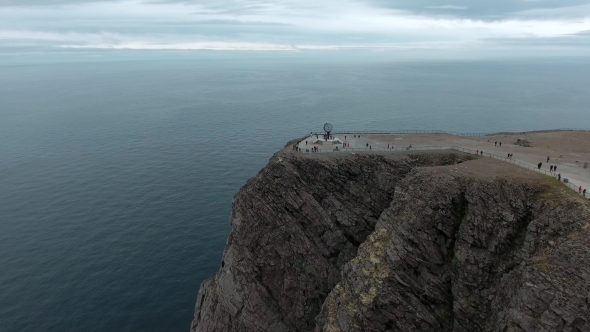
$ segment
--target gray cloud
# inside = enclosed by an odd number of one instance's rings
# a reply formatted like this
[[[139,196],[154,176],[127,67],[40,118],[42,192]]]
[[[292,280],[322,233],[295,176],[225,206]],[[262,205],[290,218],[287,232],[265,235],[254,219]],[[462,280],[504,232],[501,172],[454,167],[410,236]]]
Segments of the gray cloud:
[[[465,10],[469,7],[450,5],[440,5],[438,6],[426,6],[425,8],[429,9],[433,9],[456,10]]]
[[[574,34],[571,35],[573,36],[578,36],[590,38],[590,30],[586,31],[584,31]]]
[[[255,21],[245,21],[229,19],[211,19],[207,20],[200,20],[191,22],[191,25],[215,25],[238,26],[279,26],[288,27],[294,25],[289,24],[273,22]],[[203,15],[200,13],[195,13],[198,15]]]
[[[575,9],[579,6],[588,5],[588,0],[495,0],[491,1],[483,0],[475,1],[469,0],[359,0],[363,2],[387,9],[406,11],[413,14],[435,17],[449,17],[490,21],[512,18],[534,18],[545,19],[554,17],[573,18],[590,15],[590,8],[581,12]],[[235,16],[264,14],[268,9],[281,5],[293,8],[302,6],[294,0],[228,0],[221,2],[217,0],[141,0],[142,2],[152,4],[168,4],[172,3],[198,5],[208,9],[200,15],[226,15]],[[0,0],[0,7],[35,6],[52,6],[59,5],[116,2],[122,0]]]
[[[256,4],[247,3],[240,5],[231,5],[221,6],[217,4],[205,4],[206,11],[195,13],[192,14],[207,15],[228,15],[232,16],[251,15],[255,15],[264,13],[269,7],[269,4],[254,3]],[[157,2],[149,2],[152,3],[164,3],[159,1]]]
[[[77,4],[81,4],[97,2],[113,2],[118,0],[0,0],[0,6],[10,7],[25,6],[52,6],[56,5]]]
[[[417,48],[423,49],[474,48],[498,45],[502,48],[511,48],[544,46],[590,48],[588,44],[590,24],[590,5],[583,0],[493,0],[321,0],[145,0],[0,0],[0,41],[14,43],[22,42],[75,47],[124,47],[140,49],[181,49],[212,48],[292,49],[322,47],[341,49],[350,47],[394,49]]]
[[[507,18],[520,17],[521,12],[528,12],[536,10],[541,10],[547,13],[553,10],[559,10],[562,8],[589,4],[587,0],[545,0],[535,1],[531,0],[527,1],[519,0],[495,0],[491,1],[453,0],[440,1],[430,0],[371,0],[376,4],[385,8],[403,10],[417,14],[429,16],[448,16],[460,18],[487,20],[497,20],[501,18]]]
[[[491,44],[506,46],[513,49],[524,47],[541,47],[564,48],[586,48],[590,47],[590,33],[588,34],[578,34],[562,37],[529,38],[512,39],[504,38],[497,38],[483,39],[480,41]]]

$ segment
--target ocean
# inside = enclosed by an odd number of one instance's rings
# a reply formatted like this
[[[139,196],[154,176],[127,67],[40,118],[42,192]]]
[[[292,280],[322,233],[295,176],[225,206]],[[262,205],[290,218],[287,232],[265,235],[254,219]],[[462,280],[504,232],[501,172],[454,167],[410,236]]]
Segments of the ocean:
[[[373,60],[321,57],[241,56],[177,56],[173,53],[147,59],[88,58],[83,61],[0,61],[0,331],[189,331],[199,284],[219,269],[223,248],[228,235],[232,196],[289,140],[320,129],[326,121],[332,123],[335,130],[379,131],[409,129],[473,132],[515,131],[556,128],[590,128],[590,61],[577,58],[478,60]]]

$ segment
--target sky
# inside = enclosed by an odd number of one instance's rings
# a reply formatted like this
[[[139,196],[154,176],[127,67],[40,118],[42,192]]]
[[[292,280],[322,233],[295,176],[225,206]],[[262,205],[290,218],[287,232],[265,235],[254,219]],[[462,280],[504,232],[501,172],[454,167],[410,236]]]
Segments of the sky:
[[[418,50],[422,52],[471,51],[504,53],[590,55],[590,0],[330,0],[0,0],[0,50],[31,48],[70,50],[122,49],[143,50],[227,50],[304,52],[322,50],[335,52],[345,50],[399,51]]]

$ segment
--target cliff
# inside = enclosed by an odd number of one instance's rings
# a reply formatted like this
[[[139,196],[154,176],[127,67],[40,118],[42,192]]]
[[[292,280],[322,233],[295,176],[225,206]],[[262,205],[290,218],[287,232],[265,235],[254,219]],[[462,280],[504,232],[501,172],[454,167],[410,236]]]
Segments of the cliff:
[[[454,152],[345,154],[298,154],[284,149],[273,156],[268,165],[246,184],[234,198],[231,220],[232,230],[225,249],[221,269],[202,285],[198,295],[192,331],[553,331],[590,331],[590,215],[588,205],[547,178],[504,163]]]

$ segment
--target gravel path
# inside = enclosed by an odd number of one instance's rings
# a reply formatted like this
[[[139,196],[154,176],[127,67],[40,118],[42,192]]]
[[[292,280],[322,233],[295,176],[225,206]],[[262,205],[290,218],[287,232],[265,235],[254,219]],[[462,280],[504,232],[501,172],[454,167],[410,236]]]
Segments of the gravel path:
[[[566,131],[556,131],[554,132],[534,132],[516,135],[506,134],[477,137],[466,137],[443,134],[434,134],[362,135],[358,138],[353,135],[336,135],[336,137],[345,143],[347,147],[354,149],[364,149],[369,145],[373,151],[387,149],[388,147],[405,148],[411,145],[414,149],[429,146],[455,146],[482,151],[506,157],[509,153],[513,153],[513,160],[536,166],[539,162],[543,162],[542,169],[549,170],[551,165],[557,166],[557,172],[564,178],[577,185],[590,190],[590,168],[583,167],[586,162],[590,163],[590,132]],[[336,146],[342,149],[342,145],[327,146],[310,144],[313,140],[309,137],[307,146],[304,139],[298,146],[304,151],[316,146],[320,149],[331,149]],[[516,141],[520,138],[530,142],[530,147],[517,146]],[[547,157],[551,158],[547,164]],[[590,197],[589,192],[586,197]]]

